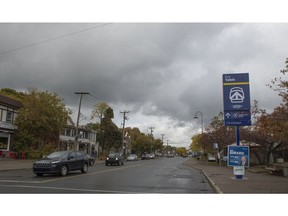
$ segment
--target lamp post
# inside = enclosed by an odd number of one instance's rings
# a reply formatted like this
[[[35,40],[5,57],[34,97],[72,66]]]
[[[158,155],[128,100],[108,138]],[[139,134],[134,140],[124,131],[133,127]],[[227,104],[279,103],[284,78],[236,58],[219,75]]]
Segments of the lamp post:
[[[201,153],[204,152],[205,153],[204,149],[203,148],[203,113],[201,111],[197,111],[194,116],[194,119],[198,119],[198,114],[200,114],[201,120]]]

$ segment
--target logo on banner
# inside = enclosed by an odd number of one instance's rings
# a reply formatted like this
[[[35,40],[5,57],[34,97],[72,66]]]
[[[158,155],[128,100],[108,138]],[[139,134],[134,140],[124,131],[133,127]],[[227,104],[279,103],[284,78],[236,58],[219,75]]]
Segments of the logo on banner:
[[[243,102],[245,98],[244,92],[243,88],[239,87],[234,87],[230,89],[229,98],[232,104],[233,103],[243,103]]]

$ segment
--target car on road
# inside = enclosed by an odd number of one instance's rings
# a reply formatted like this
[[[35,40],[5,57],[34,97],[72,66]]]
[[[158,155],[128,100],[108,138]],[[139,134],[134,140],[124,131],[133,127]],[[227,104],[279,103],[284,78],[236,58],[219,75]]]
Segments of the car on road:
[[[86,173],[88,170],[88,163],[89,163],[88,159],[83,152],[79,151],[56,151],[41,159],[34,162],[33,165],[33,172],[38,176],[42,176],[45,174],[57,174],[61,176],[66,176],[70,171],[74,171],[79,170],[83,173]]]
[[[105,163],[107,167],[110,163],[110,165],[117,164],[118,166],[123,165],[124,165],[124,158],[122,154],[123,153],[110,153],[106,159]]]
[[[137,161],[138,160],[138,156],[135,154],[131,154],[127,157],[127,161]]]

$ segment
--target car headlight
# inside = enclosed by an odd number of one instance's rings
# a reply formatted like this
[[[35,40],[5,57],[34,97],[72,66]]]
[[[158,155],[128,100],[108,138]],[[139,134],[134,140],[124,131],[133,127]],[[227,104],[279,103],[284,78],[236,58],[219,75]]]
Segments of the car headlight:
[[[53,164],[61,163],[60,162],[60,160],[51,162]]]
[[[61,161],[54,161],[50,163],[52,164],[51,165],[52,167],[56,167],[60,162]]]
[[[118,160],[118,158],[115,159]]]
[[[108,156],[106,159],[107,160],[109,160]]]

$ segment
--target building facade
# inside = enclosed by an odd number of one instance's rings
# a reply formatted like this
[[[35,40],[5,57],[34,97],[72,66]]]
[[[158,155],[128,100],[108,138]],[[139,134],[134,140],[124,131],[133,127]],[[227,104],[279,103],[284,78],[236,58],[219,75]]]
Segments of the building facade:
[[[22,107],[22,105],[19,101],[15,100],[3,95],[0,95],[0,149],[1,155],[6,156],[3,154],[7,154],[7,152],[11,151],[13,146],[14,135],[17,129],[17,126],[15,125],[15,121],[18,115],[17,110]]]
[[[77,140],[77,145],[79,150],[84,152],[88,154],[95,155],[97,156],[99,151],[98,148],[98,144],[96,144],[96,131],[90,130],[83,127],[79,127],[78,130],[79,136]],[[71,118],[67,118],[67,123],[66,125],[60,133],[59,146],[57,147],[61,150],[65,150],[74,149],[75,147],[76,126],[75,125]]]

